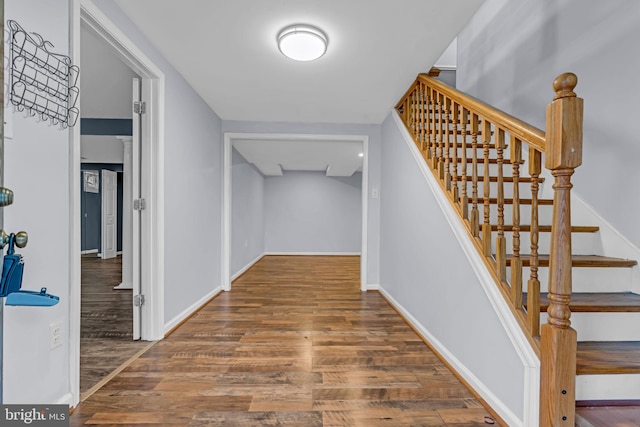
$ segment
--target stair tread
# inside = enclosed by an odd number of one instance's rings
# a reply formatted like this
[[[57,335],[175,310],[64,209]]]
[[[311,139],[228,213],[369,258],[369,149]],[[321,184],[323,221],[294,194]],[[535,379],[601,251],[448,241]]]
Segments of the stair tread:
[[[572,293],[571,297],[570,310],[573,312],[640,312],[640,295],[630,292],[610,292],[605,293]],[[541,311],[546,311],[549,304],[548,293],[540,293],[540,305]],[[525,307],[526,306],[527,294],[523,295]]]
[[[572,255],[572,267],[632,267],[636,265],[638,261],[619,258],[596,255]],[[539,257],[539,266],[544,267],[549,266],[549,255],[545,254],[541,254]],[[523,262],[523,266],[530,266],[530,257],[528,254],[519,256]],[[508,254],[506,260],[508,266],[511,263],[512,255]]]
[[[599,226],[572,226],[571,232],[575,232],[590,233],[599,231]],[[551,232],[551,225],[539,225],[539,232]],[[531,225],[520,225],[520,232],[529,232]],[[513,231],[513,225],[505,225],[504,228],[505,231]],[[491,227],[493,232],[498,230],[498,226],[494,224]]]
[[[640,374],[640,341],[588,341],[584,342],[578,342],[577,351],[577,375],[594,374]]]

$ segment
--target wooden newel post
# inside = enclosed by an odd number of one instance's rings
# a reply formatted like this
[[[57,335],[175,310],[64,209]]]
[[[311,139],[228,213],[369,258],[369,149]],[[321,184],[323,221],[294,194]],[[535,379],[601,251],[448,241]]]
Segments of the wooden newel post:
[[[545,165],[551,172],[554,177],[554,198],[549,269],[549,295],[548,322],[542,326],[541,337],[541,391],[540,426],[575,426],[575,388],[577,333],[571,327],[569,306],[572,290],[571,265],[571,229],[570,206],[571,175],[582,162],[582,128],[583,100],[577,97],[573,90],[577,84],[577,77],[571,73],[565,73],[556,78],[553,84],[556,95],[547,108],[546,117],[547,134],[546,141]]]

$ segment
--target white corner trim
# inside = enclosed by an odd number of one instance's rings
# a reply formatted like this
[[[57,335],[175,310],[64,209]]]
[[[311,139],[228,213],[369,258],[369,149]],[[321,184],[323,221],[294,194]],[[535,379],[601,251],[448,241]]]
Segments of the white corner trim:
[[[280,256],[284,255],[291,256],[359,256],[362,254],[359,252],[297,252],[291,251],[293,252],[284,251],[286,252],[265,252],[264,256],[265,255],[269,255]]]
[[[164,329],[165,334],[186,319],[205,305],[213,298],[222,292],[222,287],[218,286],[187,308],[165,324]]]
[[[258,256],[238,271],[231,276],[231,281],[233,281],[240,276],[249,269],[266,255],[266,253],[262,253],[262,254]]]
[[[71,407],[74,403],[73,401],[73,397],[71,393],[67,393],[61,397],[54,402],[54,404],[62,404],[67,405]]]
[[[429,187],[466,256],[505,331],[525,368],[526,372],[524,396],[524,415],[525,425],[538,425],[539,412],[539,378],[540,360],[527,339],[498,288],[469,236],[465,227],[458,218],[457,214],[423,159],[423,157],[396,111],[392,109],[392,116]]]
[[[500,416],[508,425],[513,427],[520,426],[530,426],[537,425],[537,419],[535,424],[524,423],[478,378],[461,362],[413,316],[387,292],[384,288],[380,287],[379,291],[389,303],[405,317],[421,336],[424,339],[432,345],[436,350],[464,379],[474,390],[480,394],[483,398]]]

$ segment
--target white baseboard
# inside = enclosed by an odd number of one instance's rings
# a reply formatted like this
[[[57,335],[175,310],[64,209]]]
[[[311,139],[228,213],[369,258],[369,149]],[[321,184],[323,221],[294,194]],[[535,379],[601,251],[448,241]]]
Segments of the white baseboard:
[[[118,285],[113,287],[113,289],[118,290],[129,290],[133,289],[133,284],[131,283],[125,283],[123,282]]]
[[[427,341],[455,370],[500,416],[510,426],[524,426],[523,421],[519,418],[481,381],[461,362],[414,317],[389,294],[385,291],[383,287],[379,287],[379,290],[384,297],[394,308],[400,312],[415,329],[423,339]]]
[[[237,272],[235,273],[231,276],[231,282],[232,282],[240,276],[250,268],[256,263],[262,259],[262,258],[267,254],[263,253],[251,261]]]
[[[359,252],[265,252],[264,256],[265,255],[279,255],[300,256],[359,256],[362,254]]]
[[[366,290],[369,291],[380,290],[381,288],[382,287],[378,284],[367,284],[366,286]]]
[[[90,250],[85,250],[81,251],[81,253],[82,255],[87,254],[96,253],[96,254],[100,251],[97,249],[88,249]]]
[[[210,292],[194,303],[182,312],[165,324],[164,329],[165,334],[171,330],[181,322],[186,319],[208,302],[211,299],[217,295],[222,292],[222,287],[218,286]]]

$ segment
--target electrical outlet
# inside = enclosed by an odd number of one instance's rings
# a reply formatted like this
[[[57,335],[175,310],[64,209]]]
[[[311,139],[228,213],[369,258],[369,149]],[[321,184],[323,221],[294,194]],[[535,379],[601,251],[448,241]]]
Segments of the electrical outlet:
[[[57,322],[49,325],[49,337],[50,351],[62,345],[62,322]]]

